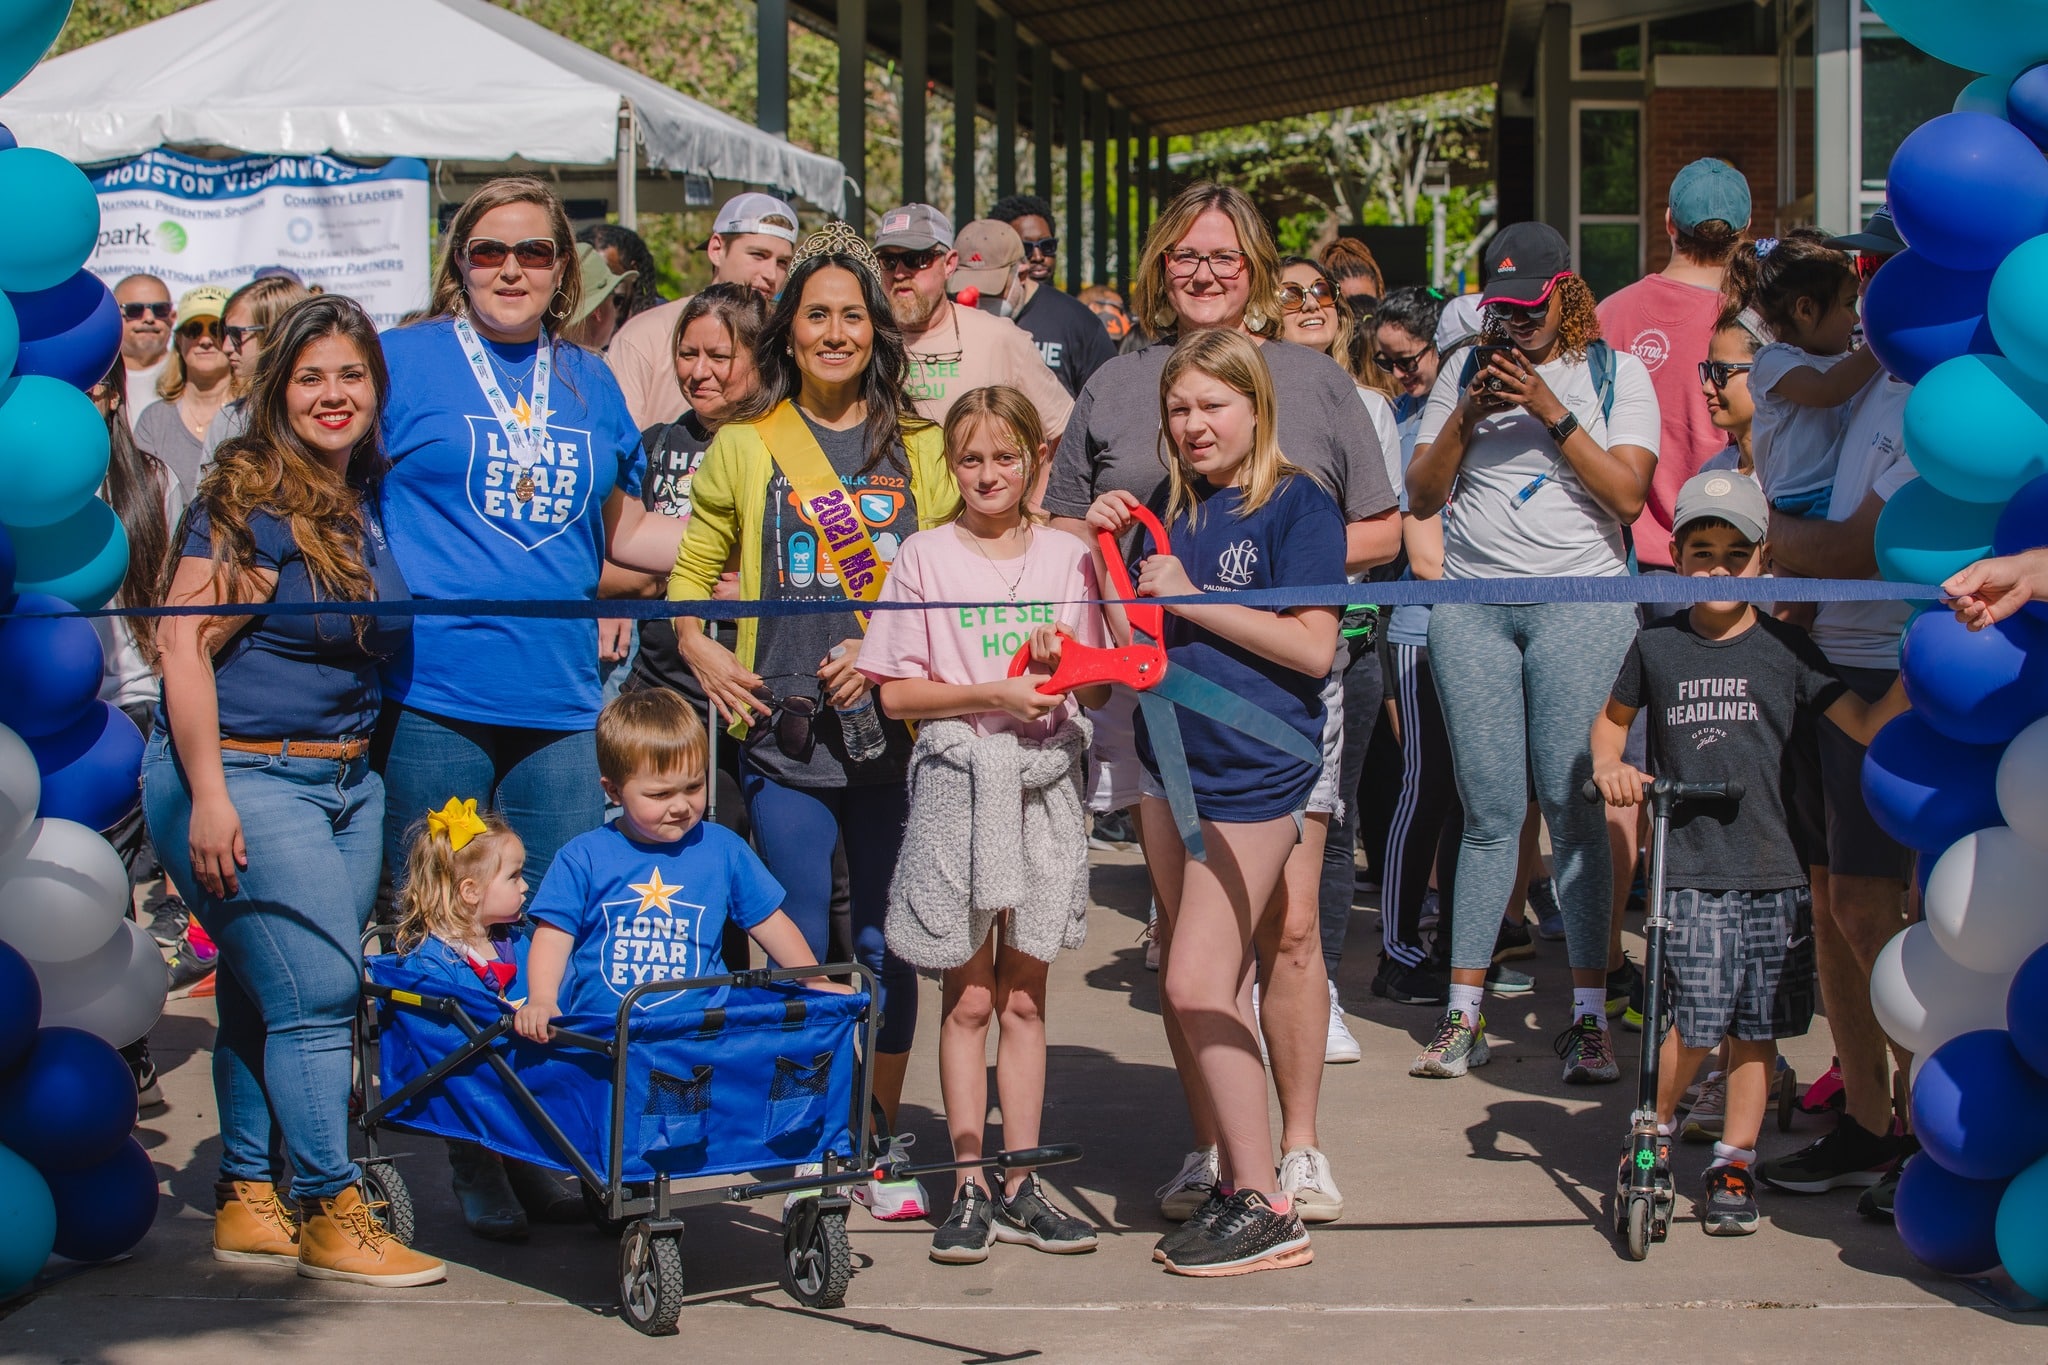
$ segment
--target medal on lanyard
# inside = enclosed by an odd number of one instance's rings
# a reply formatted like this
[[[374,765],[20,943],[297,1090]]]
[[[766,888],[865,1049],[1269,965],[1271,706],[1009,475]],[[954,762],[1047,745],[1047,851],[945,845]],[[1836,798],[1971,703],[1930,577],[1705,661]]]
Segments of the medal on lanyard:
[[[532,502],[536,489],[533,468],[538,462],[547,437],[548,400],[551,371],[551,341],[543,328],[537,340],[530,406],[523,401],[526,410],[524,423],[508,402],[483,343],[467,318],[455,318],[455,332],[475,379],[507,443],[508,450],[520,472],[512,492],[521,504]]]

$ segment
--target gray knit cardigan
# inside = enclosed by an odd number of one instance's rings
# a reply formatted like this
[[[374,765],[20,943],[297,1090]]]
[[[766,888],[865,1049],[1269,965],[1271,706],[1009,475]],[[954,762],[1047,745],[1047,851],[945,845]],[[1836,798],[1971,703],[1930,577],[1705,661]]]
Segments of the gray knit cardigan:
[[[1085,941],[1088,876],[1082,783],[1092,726],[1077,714],[1044,743],[1024,741],[1009,733],[981,736],[960,719],[924,722],[911,757],[909,819],[890,893],[885,929],[888,946],[914,966],[945,969],[965,964],[986,940],[998,910],[1010,909],[1004,945],[1049,963],[1061,949],[1078,947]]]

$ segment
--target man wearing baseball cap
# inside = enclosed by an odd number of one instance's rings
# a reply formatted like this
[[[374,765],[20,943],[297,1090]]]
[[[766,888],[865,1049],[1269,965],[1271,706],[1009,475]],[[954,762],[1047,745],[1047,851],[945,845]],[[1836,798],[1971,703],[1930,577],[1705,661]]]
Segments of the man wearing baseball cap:
[[[1013,322],[976,307],[963,307],[948,296],[948,282],[962,262],[951,219],[932,205],[912,203],[884,212],[874,244],[883,287],[909,352],[909,391],[921,415],[941,423],[955,399],[972,389],[1001,383],[1021,390],[1037,409],[1048,441],[1056,443],[1072,410],[1072,399],[1047,368],[1032,337]],[[1022,245],[1006,266],[995,266],[992,251],[1008,256],[1008,246],[981,229],[969,241],[980,261],[972,266],[977,278],[999,279],[1014,270]]]
[[[1668,553],[1674,502],[1679,488],[1726,445],[1726,435],[1714,426],[1696,375],[1707,355],[1722,304],[1720,291],[1727,264],[1751,219],[1751,195],[1743,174],[1728,162],[1711,157],[1696,160],[1679,171],[1670,186],[1665,225],[1672,252],[1666,268],[1610,295],[1597,308],[1603,336],[1617,349],[1633,353],[1648,370],[1659,401],[1661,421],[1659,460],[1648,498],[1633,527],[1637,563],[1645,569],[1669,570]]]
[[[719,210],[705,250],[714,272],[713,283],[740,283],[773,300],[788,275],[798,231],[798,214],[787,202],[767,193],[745,192],[727,201]],[[673,334],[689,295],[634,315],[616,332],[606,356],[636,422],[644,429],[676,421],[687,407],[674,366]]]
[[[1046,364],[1070,394],[1077,394],[1095,369],[1116,354],[1115,344],[1101,319],[1089,305],[1058,290],[1050,281],[1052,236],[1049,205],[1035,196],[1017,195],[999,201],[991,208],[991,219],[1013,230],[1018,235],[1022,290],[1010,317],[1036,341]],[[1027,249],[1023,235],[1027,229],[1039,235],[1032,245],[1045,245],[1042,253]],[[969,229],[962,229],[963,243]]]

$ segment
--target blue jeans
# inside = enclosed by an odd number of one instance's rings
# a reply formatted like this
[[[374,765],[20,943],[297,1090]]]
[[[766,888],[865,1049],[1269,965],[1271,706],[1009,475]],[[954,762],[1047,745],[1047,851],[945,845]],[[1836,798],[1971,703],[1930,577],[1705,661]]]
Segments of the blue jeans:
[[[770,871],[785,890],[784,910],[803,933],[810,950],[821,962],[827,958],[835,844],[843,839],[849,880],[855,957],[877,975],[881,999],[877,1051],[888,1053],[908,1053],[914,1038],[918,1000],[916,970],[887,948],[884,931],[889,889],[903,838],[908,808],[907,784],[902,782],[847,788],[796,788],[775,783],[742,760],[742,780],[757,848]]]
[[[525,844],[527,877],[536,887],[561,847],[572,838],[600,827],[604,818],[604,801],[597,771],[594,732],[543,730],[466,721],[401,707],[384,769],[387,798],[385,856],[394,884],[402,884],[409,854],[408,833],[416,822],[451,798],[477,800],[480,808],[497,810]]]
[[[348,1154],[348,1109],[351,1086],[351,1033],[361,982],[361,937],[375,899],[381,860],[384,790],[365,758],[347,762],[222,751],[228,793],[240,818],[248,861],[233,897],[208,896],[193,878],[189,844],[192,796],[166,732],[149,741],[142,767],[143,804],[150,835],[167,872],[220,950],[216,1000],[219,1022],[213,1067],[222,1138],[221,1178],[276,1182],[282,1174],[279,1147],[290,1164],[294,1196],[304,1199],[330,1197],[360,1178]]]
[[[1428,634],[1429,659],[1443,713],[1465,818],[1456,879],[1451,964],[1455,970],[1489,967],[1502,913],[1512,891],[1526,810],[1527,772],[1533,772],[1536,797],[1550,831],[1570,966],[1576,970],[1606,970],[1612,895],[1604,806],[1581,799],[1580,788],[1591,776],[1590,734],[1638,627],[1635,607],[1625,603],[1549,603],[1520,605],[1441,604],[1433,609]]]

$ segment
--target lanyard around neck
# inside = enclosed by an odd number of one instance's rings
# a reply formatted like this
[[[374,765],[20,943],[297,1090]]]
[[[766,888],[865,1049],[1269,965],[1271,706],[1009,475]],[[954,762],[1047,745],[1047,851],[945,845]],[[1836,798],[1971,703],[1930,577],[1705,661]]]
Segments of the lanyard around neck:
[[[531,501],[535,488],[532,470],[539,461],[547,441],[548,402],[552,359],[551,341],[544,328],[537,339],[532,385],[524,422],[509,403],[483,342],[467,318],[457,317],[454,324],[456,335],[473,375],[506,442],[509,454],[520,472],[514,492],[521,502]]]

